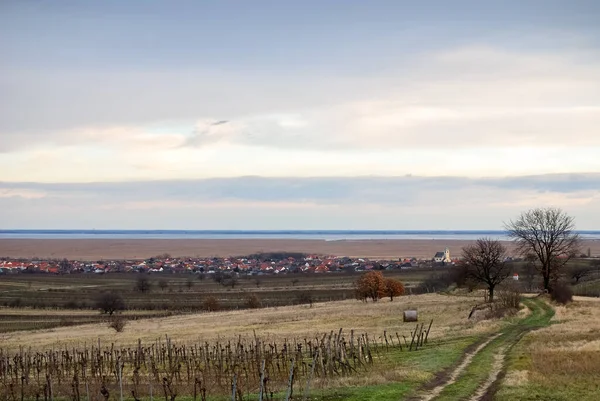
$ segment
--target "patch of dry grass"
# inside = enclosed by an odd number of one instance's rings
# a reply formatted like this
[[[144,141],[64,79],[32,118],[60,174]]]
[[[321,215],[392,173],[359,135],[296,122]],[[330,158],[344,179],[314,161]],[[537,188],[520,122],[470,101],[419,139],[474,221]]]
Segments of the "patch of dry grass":
[[[418,308],[421,323],[435,320],[429,338],[462,336],[494,331],[498,326],[499,322],[469,322],[467,318],[471,307],[478,301],[470,297],[427,294],[401,297],[389,302],[386,298],[376,303],[364,303],[354,300],[323,303],[318,303],[311,307],[305,305],[262,309],[192,314],[168,317],[144,319],[130,322],[123,333],[115,333],[104,324],[91,324],[74,327],[43,330],[31,332],[13,332],[2,336],[2,347],[13,349],[22,346],[37,348],[90,344],[98,341],[120,345],[135,344],[138,339],[153,341],[166,335],[179,342],[210,341],[217,339],[251,336],[255,332],[266,340],[276,340],[286,338],[310,338],[342,328],[346,331],[353,329],[358,333],[366,333],[380,337],[385,329],[390,333],[409,334],[416,324],[402,322],[402,311],[408,308]]]

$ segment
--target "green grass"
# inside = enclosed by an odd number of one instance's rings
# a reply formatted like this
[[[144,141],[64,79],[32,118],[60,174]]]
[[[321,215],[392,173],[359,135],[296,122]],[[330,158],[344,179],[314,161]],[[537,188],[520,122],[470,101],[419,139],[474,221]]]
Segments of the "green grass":
[[[503,346],[510,354],[510,348],[519,341],[520,338],[526,331],[531,330],[549,325],[552,317],[554,313],[553,309],[544,302],[538,299],[526,299],[522,301],[533,312],[528,316],[522,320],[511,319],[505,328],[500,331],[501,335],[492,341],[484,348],[479,353],[475,355],[463,374],[459,377],[455,383],[448,385],[436,400],[449,400],[466,399],[477,391],[480,386],[483,385],[489,376],[494,360],[494,355],[500,351]]]
[[[316,389],[311,392],[311,400],[328,401],[338,400],[361,401],[395,401],[411,395],[420,387],[434,378],[436,374],[457,363],[461,358],[467,347],[480,340],[480,336],[473,336],[437,341],[428,345],[423,348],[413,352],[401,351],[390,353],[386,361],[375,369],[383,371],[395,368],[405,368],[411,373],[399,381],[386,384],[327,389]]]

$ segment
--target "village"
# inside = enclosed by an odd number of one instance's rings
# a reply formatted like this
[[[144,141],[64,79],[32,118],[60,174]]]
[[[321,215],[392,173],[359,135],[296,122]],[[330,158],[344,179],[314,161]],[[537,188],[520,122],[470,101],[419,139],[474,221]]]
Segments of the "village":
[[[109,260],[91,261],[60,259],[22,259],[0,258],[0,274],[70,274],[81,273],[98,274],[136,272],[141,273],[180,273],[213,274],[217,272],[231,272],[246,275],[280,274],[295,273],[318,273],[359,272],[373,270],[398,270],[453,265],[459,260],[450,258],[450,252],[447,248],[442,252],[437,252],[431,259],[418,259],[413,257],[388,260],[315,255],[295,253],[264,253],[240,257],[220,258],[176,257],[166,254],[141,260]]]

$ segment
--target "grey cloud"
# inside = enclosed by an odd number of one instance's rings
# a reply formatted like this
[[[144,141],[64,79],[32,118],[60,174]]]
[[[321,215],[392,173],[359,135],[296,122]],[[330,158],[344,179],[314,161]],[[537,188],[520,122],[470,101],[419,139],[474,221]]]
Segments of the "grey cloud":
[[[600,223],[597,211],[600,206],[600,174],[589,174],[473,179],[461,177],[370,177],[286,178],[242,177],[223,179],[113,183],[59,184],[25,183],[0,183],[0,220],[5,228],[190,229],[500,229],[502,221],[514,216],[525,208],[550,205],[563,207],[577,218],[579,229],[596,229]]]
[[[102,182],[96,183],[0,183],[0,187],[5,191],[19,193],[15,190],[42,191],[50,197],[91,197],[113,201],[126,200],[159,200],[216,201],[293,202],[314,202],[320,204],[339,203],[343,204],[366,203],[398,204],[409,203],[415,200],[421,192],[438,193],[465,190],[493,190],[571,193],[586,191],[600,192],[600,173],[588,174],[561,174],[498,178],[434,177],[405,176],[401,177],[341,177],[307,178],[290,177],[284,178],[252,177],[219,178],[196,180],[176,180],[111,183]]]

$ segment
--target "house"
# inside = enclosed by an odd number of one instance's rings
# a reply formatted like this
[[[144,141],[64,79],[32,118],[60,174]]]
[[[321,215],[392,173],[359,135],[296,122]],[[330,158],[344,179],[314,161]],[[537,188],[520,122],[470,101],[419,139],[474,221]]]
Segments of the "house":
[[[450,253],[449,248],[445,248],[445,251],[441,252],[437,252],[434,256],[433,261],[436,263],[451,263],[452,261],[450,257]]]

